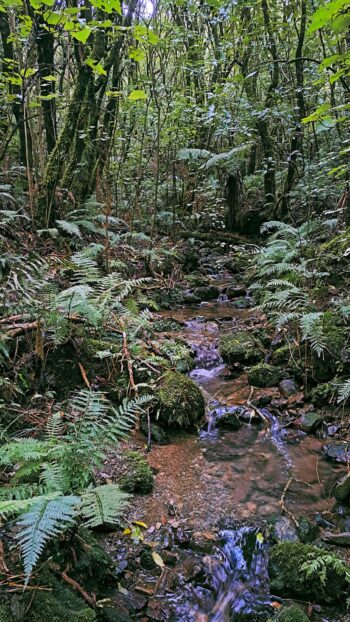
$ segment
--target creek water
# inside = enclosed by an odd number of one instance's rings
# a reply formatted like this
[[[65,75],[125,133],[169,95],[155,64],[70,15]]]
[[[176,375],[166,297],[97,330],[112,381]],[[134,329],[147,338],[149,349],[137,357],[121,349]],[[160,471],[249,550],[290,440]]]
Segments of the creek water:
[[[203,619],[209,622],[226,622],[232,620],[266,620],[271,612],[268,575],[268,546],[256,526],[272,515],[281,513],[280,500],[289,482],[285,502],[291,514],[315,517],[315,513],[330,510],[333,503],[327,492],[336,477],[336,468],[323,458],[320,449],[322,443],[318,438],[284,426],[282,418],[262,409],[263,419],[254,423],[248,419],[238,430],[221,429],[217,424],[217,416],[240,406],[247,407],[250,390],[246,375],[241,373],[236,379],[228,376],[218,350],[219,335],[231,331],[233,327],[257,325],[260,320],[255,310],[234,310],[223,297],[219,302],[205,304],[200,308],[186,308],[166,315],[184,323],[182,329],[176,334],[190,344],[194,352],[195,368],[188,374],[202,388],[208,404],[207,424],[198,436],[186,434],[173,434],[170,445],[153,447],[149,455],[149,462],[156,472],[156,485],[153,493],[142,500],[142,513],[148,523],[154,523],[167,514],[170,503],[176,515],[184,517],[191,530],[209,530],[230,521],[240,527],[220,530],[219,534],[220,544],[217,555],[207,559],[211,595],[215,593],[215,600],[209,599],[205,618],[200,617],[204,607],[195,605],[199,593],[182,594],[176,606],[176,622],[195,622]],[[277,389],[255,391],[254,398],[267,394],[277,397]],[[135,505],[135,517],[140,516],[140,507]],[[205,589],[200,600],[205,602]]]

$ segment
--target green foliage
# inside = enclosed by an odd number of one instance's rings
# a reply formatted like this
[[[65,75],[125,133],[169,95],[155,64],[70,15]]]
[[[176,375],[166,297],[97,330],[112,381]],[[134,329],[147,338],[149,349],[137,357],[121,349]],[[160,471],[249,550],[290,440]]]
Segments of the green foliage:
[[[21,530],[17,536],[21,550],[26,578],[27,582],[48,540],[57,537],[71,526],[77,513],[77,505],[80,499],[75,496],[65,496],[52,499],[45,499],[35,503],[27,513],[23,515],[17,523]]]
[[[91,490],[87,490],[82,496],[80,510],[82,516],[85,522],[85,526],[91,528],[100,526],[104,524],[116,524],[123,510],[125,509],[128,496],[116,485],[110,484],[101,486]]]

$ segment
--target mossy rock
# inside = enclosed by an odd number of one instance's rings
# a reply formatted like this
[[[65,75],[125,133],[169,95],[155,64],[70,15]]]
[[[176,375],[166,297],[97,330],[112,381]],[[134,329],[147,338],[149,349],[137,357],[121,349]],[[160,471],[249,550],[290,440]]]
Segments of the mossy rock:
[[[248,380],[251,385],[259,388],[268,387],[272,387],[277,386],[284,376],[282,370],[277,367],[264,363],[260,363],[250,369],[248,376]]]
[[[329,405],[334,397],[336,390],[332,383],[322,383],[312,389],[308,397],[312,403],[316,406],[324,406]]]
[[[200,301],[204,301],[215,300],[217,299],[220,293],[220,291],[218,287],[213,285],[208,285],[204,286],[196,287],[193,292],[194,294]]]
[[[154,475],[147,461],[140,453],[134,451],[130,451],[125,454],[127,459],[127,473],[120,478],[118,482],[121,489],[125,492],[132,494],[132,493],[145,494],[152,492],[154,485]]]
[[[205,413],[205,401],[202,392],[193,380],[178,372],[169,372],[165,376],[161,385],[157,392],[158,405],[157,416],[158,421],[161,426],[168,428],[193,429],[204,417]]]
[[[94,610],[87,606],[84,600],[75,594],[69,587],[62,583],[51,573],[45,572],[45,575],[40,577],[40,584],[46,587],[51,587],[53,591],[36,591],[29,610],[26,616],[26,622],[95,622],[97,618]]]
[[[230,365],[237,363],[241,363],[247,365],[256,363],[264,358],[263,348],[259,341],[253,339],[249,332],[245,331],[239,331],[229,335],[223,334],[220,336],[219,349],[221,355],[224,361]]]
[[[153,330],[157,332],[169,332],[178,331],[182,329],[184,324],[172,318],[164,318],[162,319],[156,320],[152,325]]]
[[[278,348],[273,352],[271,360],[273,364],[279,366],[277,365],[287,364],[289,361],[291,357],[291,350],[290,346],[287,344]]]
[[[299,606],[293,604],[292,606],[283,607],[279,613],[273,618],[273,622],[309,622],[309,619]]]
[[[320,602],[332,603],[341,601],[344,592],[349,588],[345,574],[348,569],[340,558],[333,554],[308,544],[289,542],[284,542],[273,546],[270,551],[269,568],[271,592],[286,597],[290,596]],[[309,566],[313,562],[317,562],[319,568],[308,575],[304,566]]]

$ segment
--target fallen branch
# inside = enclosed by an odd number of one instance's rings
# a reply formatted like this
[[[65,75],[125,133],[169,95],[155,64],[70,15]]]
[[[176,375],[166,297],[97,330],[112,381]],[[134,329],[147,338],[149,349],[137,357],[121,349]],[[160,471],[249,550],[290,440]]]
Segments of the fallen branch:
[[[226,232],[214,231],[207,232],[189,231],[177,231],[176,235],[183,238],[192,238],[204,241],[220,241],[230,243],[249,243],[249,240],[243,236],[236,234]]]
[[[260,409],[253,404],[251,400],[254,392],[254,387],[251,387],[249,396],[247,400],[247,406],[253,410],[268,426],[269,427],[271,426],[271,422],[269,420]]]

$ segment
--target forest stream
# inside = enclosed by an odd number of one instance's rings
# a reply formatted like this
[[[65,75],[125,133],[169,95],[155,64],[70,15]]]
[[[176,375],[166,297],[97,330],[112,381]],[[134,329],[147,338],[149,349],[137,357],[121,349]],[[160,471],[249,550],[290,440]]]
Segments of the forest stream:
[[[155,584],[152,572],[141,572],[136,590],[153,597],[147,610],[151,618],[157,620],[170,619],[176,622],[221,622],[244,620],[267,620],[283,601],[271,593],[268,568],[269,560],[269,535],[272,528],[278,541],[298,541],[299,518],[307,532],[310,527],[309,517],[325,528],[334,503],[330,493],[339,473],[339,464],[330,462],[322,453],[322,440],[291,425],[278,409],[281,396],[277,388],[251,389],[245,372],[236,374],[224,364],[218,349],[219,337],[237,328],[253,329],[262,324],[261,313],[255,308],[236,309],[222,292],[217,300],[162,313],[157,316],[181,324],[180,328],[172,333],[172,338],[179,338],[191,346],[195,365],[188,375],[201,389],[206,399],[206,422],[197,435],[181,432],[170,434],[170,444],[153,444],[147,459],[155,474],[155,486],[152,494],[135,496],[129,521],[143,521],[148,529],[145,536],[145,542],[153,548],[160,542],[178,567],[180,561],[180,582],[165,566]],[[290,411],[302,405],[302,395],[290,397]],[[117,545],[119,560],[127,553],[118,540]],[[114,551],[116,542],[113,537],[108,540],[108,549]],[[144,438],[135,437],[132,445],[144,444]],[[225,292],[225,280],[219,284]]]

